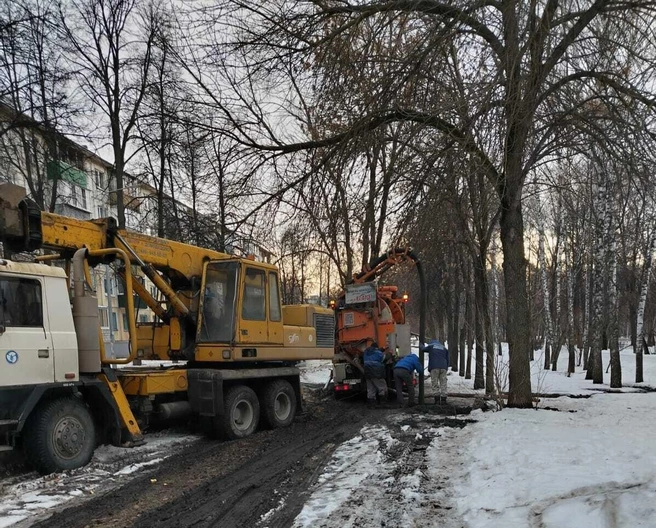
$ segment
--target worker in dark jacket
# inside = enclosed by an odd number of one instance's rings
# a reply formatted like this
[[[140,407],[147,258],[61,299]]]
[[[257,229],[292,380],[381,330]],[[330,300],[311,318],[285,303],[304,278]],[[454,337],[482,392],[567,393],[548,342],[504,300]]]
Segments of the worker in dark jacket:
[[[377,396],[382,400],[387,399],[387,386],[385,380],[384,354],[379,348],[375,340],[370,346],[366,348],[363,354],[363,360],[367,390],[367,400],[368,404],[375,404]]]
[[[429,343],[423,350],[429,354],[429,363],[428,368],[431,378],[431,383],[433,392],[435,399],[435,403],[446,403],[447,393],[447,375],[449,363],[449,353],[445,346],[437,339],[433,339]]]
[[[403,394],[402,390],[404,381],[408,389],[408,406],[415,406],[414,387],[412,375],[413,371],[416,371],[419,376],[423,375],[424,368],[421,364],[416,354],[409,354],[398,361],[394,368],[394,374],[395,386],[397,397],[397,401],[399,404],[403,404]]]

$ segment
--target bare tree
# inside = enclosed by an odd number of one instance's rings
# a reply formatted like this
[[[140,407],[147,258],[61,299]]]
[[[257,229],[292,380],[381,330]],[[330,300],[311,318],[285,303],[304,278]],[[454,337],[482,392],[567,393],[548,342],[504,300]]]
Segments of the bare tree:
[[[70,94],[70,69],[64,58],[58,38],[58,21],[56,6],[53,2],[41,2],[29,0],[0,3],[0,16],[7,22],[0,27],[0,100],[3,104],[0,113],[0,161],[6,167],[5,174],[18,173],[27,186],[30,195],[41,209],[53,211],[59,196],[58,181],[61,177],[59,167],[55,165],[61,157],[61,132],[75,132],[72,119],[76,114],[74,98]]]
[[[148,83],[153,43],[158,29],[151,24],[159,18],[138,11],[135,0],[73,0],[70,9],[61,5],[60,13],[63,30],[62,36],[71,47],[71,60],[76,64],[79,74],[79,81],[89,101],[103,112],[111,133],[111,144],[114,157],[114,176],[116,184],[116,202],[119,227],[125,227],[124,178],[125,166],[129,158],[128,150]],[[153,11],[158,8],[156,4],[151,4],[146,8]]]

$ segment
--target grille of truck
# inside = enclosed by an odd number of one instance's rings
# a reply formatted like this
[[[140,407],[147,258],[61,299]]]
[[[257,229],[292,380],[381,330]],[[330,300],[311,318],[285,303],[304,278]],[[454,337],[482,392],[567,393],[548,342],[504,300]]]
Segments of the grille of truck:
[[[316,347],[334,347],[334,343],[335,333],[334,328],[335,324],[333,315],[319,314],[314,314],[314,325],[316,332]]]

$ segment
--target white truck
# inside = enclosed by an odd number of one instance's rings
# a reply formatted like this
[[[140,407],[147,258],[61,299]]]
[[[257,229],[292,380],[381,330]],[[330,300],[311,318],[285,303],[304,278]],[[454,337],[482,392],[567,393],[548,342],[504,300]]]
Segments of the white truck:
[[[121,430],[112,395],[105,383],[93,376],[79,376],[77,337],[69,301],[66,275],[63,269],[35,263],[17,263],[0,259],[0,401],[0,451],[11,450],[16,438],[20,438],[28,460],[36,467],[46,472],[55,469],[69,469],[86,464],[92,456],[98,436],[102,433],[116,437],[116,444],[120,440]],[[108,414],[115,419],[103,421],[107,427],[107,431],[97,431],[92,412],[98,416]]]

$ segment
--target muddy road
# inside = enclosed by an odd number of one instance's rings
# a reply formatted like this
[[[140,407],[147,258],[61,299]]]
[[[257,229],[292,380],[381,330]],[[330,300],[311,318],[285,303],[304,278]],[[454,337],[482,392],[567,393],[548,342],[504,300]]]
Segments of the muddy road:
[[[365,423],[373,423],[382,418],[386,410],[372,412],[359,403],[337,402],[330,400],[306,402],[305,411],[290,427],[273,431],[262,431],[246,439],[229,442],[203,440],[162,462],[155,469],[134,479],[123,486],[60,511],[35,526],[52,528],[117,527],[176,527],[245,526],[289,527],[307,499],[310,487],[338,445],[354,436]]]

